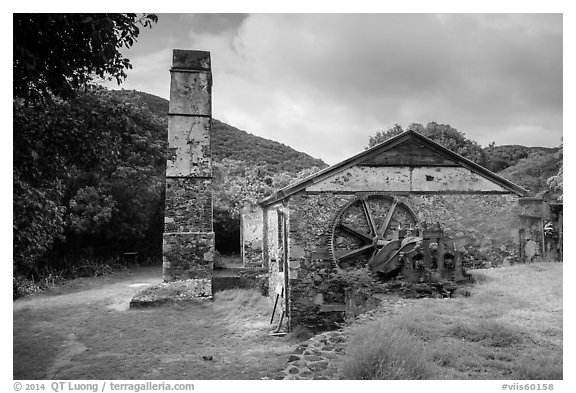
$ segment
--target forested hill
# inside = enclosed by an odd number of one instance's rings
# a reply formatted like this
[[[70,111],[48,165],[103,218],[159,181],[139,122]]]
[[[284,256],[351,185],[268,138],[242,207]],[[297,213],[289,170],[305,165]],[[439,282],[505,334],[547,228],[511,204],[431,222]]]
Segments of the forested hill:
[[[543,147],[528,147],[520,145],[501,145],[499,146],[489,146],[484,149],[488,158],[487,168],[494,172],[498,172],[514,165],[519,161],[535,154],[553,154],[558,152],[558,147],[551,148]]]
[[[305,169],[313,167],[323,168],[328,165],[321,160],[314,158],[305,153],[299,152],[286,145],[254,135],[217,120],[213,118],[212,135],[212,147],[213,159],[217,162],[227,159],[246,162],[250,166],[259,166],[265,173],[270,175],[280,172],[286,172],[295,174]],[[137,98],[139,102],[145,105],[155,114],[161,117],[167,117],[169,100],[151,94],[130,90],[114,91],[116,94],[133,98]]]

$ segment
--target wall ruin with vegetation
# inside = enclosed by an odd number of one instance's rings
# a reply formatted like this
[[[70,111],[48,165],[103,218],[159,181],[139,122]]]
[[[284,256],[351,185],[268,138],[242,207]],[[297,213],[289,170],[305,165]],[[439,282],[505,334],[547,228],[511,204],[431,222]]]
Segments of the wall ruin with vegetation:
[[[289,283],[290,289],[290,314],[292,327],[302,325],[314,330],[324,330],[336,327],[335,323],[343,320],[346,309],[346,303],[353,294],[353,289],[347,287],[350,283],[336,271],[330,251],[330,241],[335,217],[344,206],[357,198],[356,194],[316,193],[307,193],[303,191],[290,197]],[[470,264],[475,260],[489,261],[496,265],[506,258],[513,259],[517,257],[518,239],[517,197],[509,195],[477,195],[445,194],[441,195],[399,195],[399,199],[410,207],[416,214],[419,221],[431,225],[439,222],[447,235],[453,237],[468,236],[473,239],[473,251],[465,256]],[[274,224],[273,220],[269,220],[269,225]]]
[[[263,210],[259,207],[253,207],[255,208],[243,209],[241,216],[241,254],[243,263],[245,267],[253,268],[263,267],[263,233],[264,229],[263,216]]]

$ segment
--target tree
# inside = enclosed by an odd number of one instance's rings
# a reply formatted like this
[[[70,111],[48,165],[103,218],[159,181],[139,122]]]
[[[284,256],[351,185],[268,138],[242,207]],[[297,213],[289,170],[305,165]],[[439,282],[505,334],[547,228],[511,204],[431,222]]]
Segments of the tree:
[[[157,160],[164,162],[162,138],[151,144],[152,156],[139,159],[141,143],[160,121],[148,118],[132,105],[110,101],[105,89],[94,89],[88,85],[95,77],[116,79],[119,84],[126,76],[125,70],[131,68],[129,60],[123,57],[118,49],[133,46],[141,27],[150,27],[158,18],[153,14],[138,16],[134,14],[15,14],[13,44],[13,98],[14,160],[13,165],[14,261],[17,266],[33,267],[53,244],[55,240],[64,240],[66,236],[104,231],[106,226],[114,221],[122,201],[115,189],[131,189],[127,185],[150,174],[150,169]],[[119,182],[124,182],[122,187],[112,187]]]
[[[401,126],[396,123],[393,127],[385,131],[377,131],[375,135],[369,137],[369,142],[367,148],[372,147],[394,137],[404,132]]]
[[[485,166],[487,163],[486,154],[478,143],[469,139],[463,134],[449,125],[431,122],[424,126],[415,122],[408,126],[408,130],[412,130],[425,136],[451,150],[471,160],[480,165]],[[397,124],[395,126],[386,131],[378,131],[375,135],[370,137],[368,147],[374,146],[404,132],[401,126]]]
[[[530,154],[534,152],[535,148],[530,148],[519,145],[512,145],[496,146],[494,141],[484,150],[487,156],[487,168],[494,172],[498,172],[515,164],[522,158],[527,158]]]
[[[164,187],[164,172],[167,149],[165,137],[166,122],[126,98],[120,99],[103,88],[93,87],[76,94],[73,99],[65,100],[56,99],[48,106],[38,103],[25,105],[15,100],[14,117],[14,256],[20,265],[33,266],[38,258],[50,248],[55,240],[74,248],[80,248],[92,239],[99,239],[111,248],[125,239],[143,239],[151,229],[156,218],[155,214],[162,202],[162,191]]]
[[[115,78],[119,84],[126,76],[125,70],[132,68],[129,59],[123,57],[118,49],[122,47],[130,47],[135,43],[140,31],[139,27],[151,27],[152,22],[157,22],[157,16],[153,14],[138,16],[134,14],[14,14],[13,65],[14,97],[25,98],[35,100],[53,95],[65,98],[72,96],[76,89],[87,84],[96,76],[110,79]]]

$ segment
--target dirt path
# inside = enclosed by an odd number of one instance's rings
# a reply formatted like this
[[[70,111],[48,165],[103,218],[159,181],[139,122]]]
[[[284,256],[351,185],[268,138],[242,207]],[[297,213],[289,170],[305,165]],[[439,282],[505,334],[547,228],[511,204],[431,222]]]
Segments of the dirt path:
[[[161,281],[161,267],[137,269],[102,278],[76,280],[65,286],[44,294],[13,302],[14,379],[257,379],[274,376],[285,366],[288,355],[297,344],[286,339],[266,335],[271,328],[268,323],[269,313],[261,307],[257,308],[228,307],[222,303],[206,301],[195,304],[165,306],[153,309],[129,310],[128,303],[138,290]],[[203,359],[211,356],[212,360]]]

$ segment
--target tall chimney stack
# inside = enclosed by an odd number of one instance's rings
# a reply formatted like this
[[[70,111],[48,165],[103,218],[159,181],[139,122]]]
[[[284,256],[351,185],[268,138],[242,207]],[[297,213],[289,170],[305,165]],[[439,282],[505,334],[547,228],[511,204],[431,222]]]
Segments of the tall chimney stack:
[[[166,177],[165,220],[163,239],[163,274],[165,282],[190,279],[195,296],[200,297],[208,297],[212,295],[211,283],[213,266],[214,244],[214,235],[212,223],[212,162],[210,141],[211,125],[211,95],[212,81],[210,53],[205,51],[178,50],[174,49],[173,54],[168,121],[168,136],[169,148],[173,156],[167,160]]]

